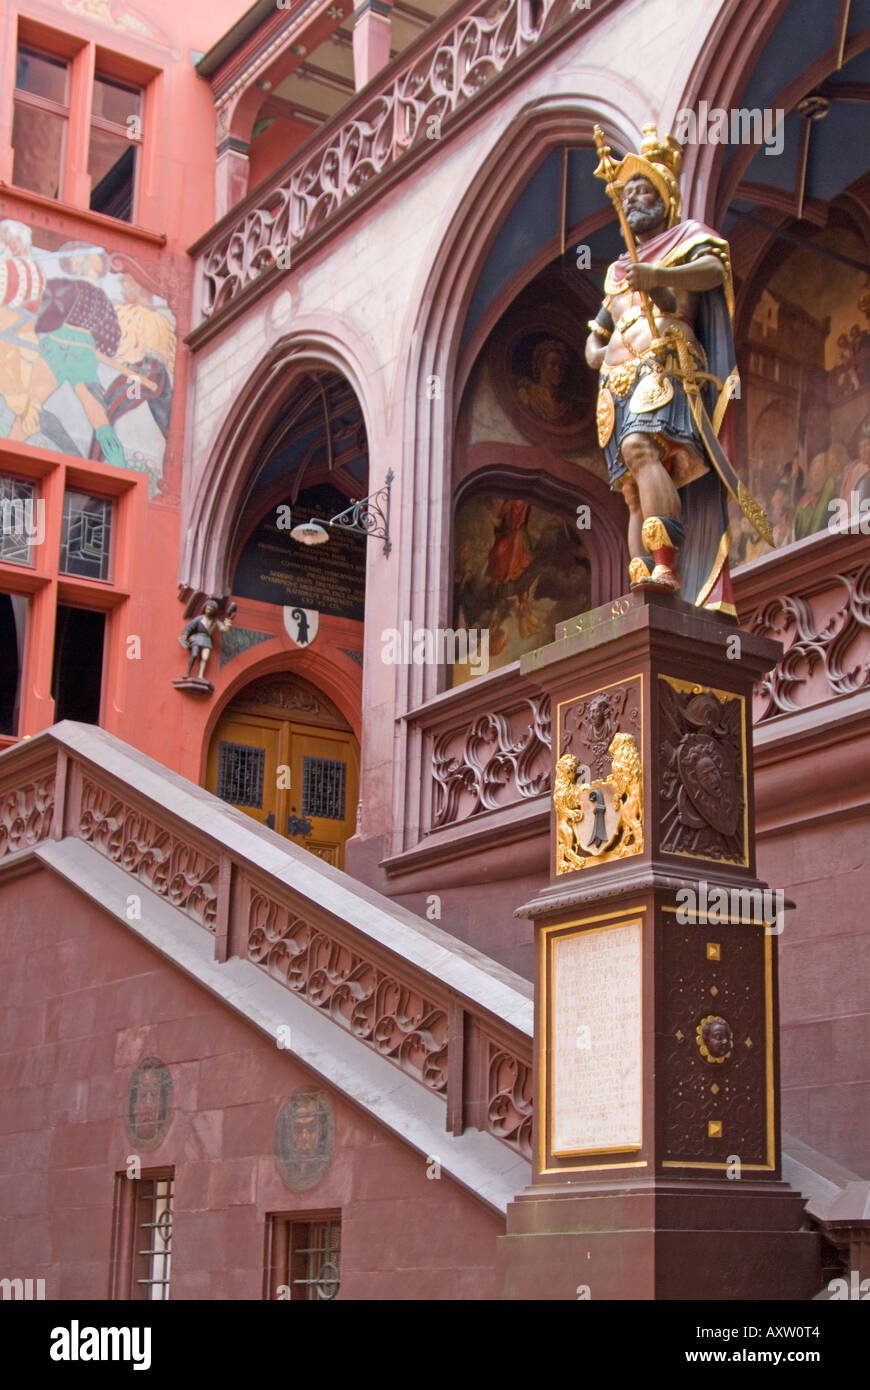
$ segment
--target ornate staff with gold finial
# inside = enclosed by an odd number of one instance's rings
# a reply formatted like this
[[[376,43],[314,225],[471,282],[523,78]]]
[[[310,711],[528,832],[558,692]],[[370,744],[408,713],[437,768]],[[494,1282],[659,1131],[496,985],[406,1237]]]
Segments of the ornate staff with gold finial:
[[[611,148],[606,144],[602,128],[596,124],[593,131],[599,163],[593,174],[606,182],[606,192],[614,205],[630,260],[637,264],[639,259],[633,234],[628,224],[624,211],[622,200],[622,187],[616,177],[618,167],[611,157]],[[652,304],[646,292],[641,290],[640,294],[645,315],[654,340],[658,337]]]
[[[721,445],[701,398],[699,379],[713,380],[721,388],[722,384],[708,373],[698,371],[692,359],[685,339],[678,327],[672,325],[663,339],[675,351],[677,360],[662,375],[681,377],[692,414],[709,457],[727,490],[738,504],[760,537],[774,548],[776,543],[767,517],[762,506],[752,495],[737,474]],[[635,241],[624,212],[622,201],[622,185],[617,178],[618,166],[613,160],[602,129],[596,125],[593,132],[599,160],[594,176],[605,181],[606,191],[614,205],[630,261],[639,263]],[[652,303],[645,291],[639,290],[644,313],[654,342],[661,339],[656,325]]]

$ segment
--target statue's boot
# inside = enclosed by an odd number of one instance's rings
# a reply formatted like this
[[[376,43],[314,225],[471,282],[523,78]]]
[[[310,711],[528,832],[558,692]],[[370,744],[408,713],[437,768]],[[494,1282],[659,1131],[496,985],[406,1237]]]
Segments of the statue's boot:
[[[651,572],[645,558],[638,558],[632,561],[629,570],[632,588],[656,589],[663,592],[678,593],[682,587],[676,564],[676,556],[683,542],[684,528],[679,519],[668,517],[648,517],[642,527],[642,538],[652,555],[653,568]]]

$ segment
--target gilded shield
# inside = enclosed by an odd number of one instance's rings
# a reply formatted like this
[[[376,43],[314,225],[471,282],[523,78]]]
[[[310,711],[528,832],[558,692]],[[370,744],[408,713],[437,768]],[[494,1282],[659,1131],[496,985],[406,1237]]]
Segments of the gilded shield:
[[[612,394],[607,388],[602,386],[599,390],[597,402],[596,415],[598,439],[600,447],[604,448],[608,442],[613,431],[615,420],[615,408]]]
[[[579,789],[578,817],[575,823],[575,839],[582,853],[597,856],[612,847],[620,831],[621,815],[613,782],[604,780],[591,783]]]

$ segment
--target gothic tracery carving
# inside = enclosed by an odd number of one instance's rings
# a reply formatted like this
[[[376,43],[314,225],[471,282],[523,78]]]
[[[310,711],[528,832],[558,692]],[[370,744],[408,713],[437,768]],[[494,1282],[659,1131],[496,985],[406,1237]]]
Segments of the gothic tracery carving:
[[[489,1048],[489,1081],[487,1101],[487,1128],[498,1138],[513,1147],[525,1157],[531,1159],[533,1111],[532,1078],[532,1065],[490,1041]]]
[[[817,671],[821,672],[832,695],[836,696],[852,694],[870,684],[870,659],[856,659],[855,644],[870,628],[870,563],[857,570],[835,578],[845,591],[845,599],[827,621],[818,621],[807,598],[793,595],[780,595],[759,609],[748,624],[750,630],[784,642],[787,648],[781,662],[756,685],[756,723],[783,713],[790,713],[813,701],[800,702],[795,697]]]
[[[251,894],[249,913],[248,958],[357,1038],[391,1060],[437,1094],[445,1092],[447,1083],[447,1011],[389,974],[262,892]]]
[[[539,766],[539,758],[551,748],[549,697],[538,695],[522,701],[517,708],[531,711],[531,721],[521,734],[513,733],[509,716],[511,710],[486,712],[464,729],[453,729],[435,738],[432,755],[432,772],[435,796],[432,829],[438,829],[483,810],[493,810],[508,802],[534,797],[549,790],[550,768]],[[462,799],[467,794],[471,799],[470,808],[460,814]],[[500,788],[509,788],[509,796],[500,800],[497,794]]]
[[[216,919],[218,863],[129,805],[112,792],[85,779],[83,783],[79,832],[81,838],[206,929],[214,932]]]
[[[54,809],[55,777],[53,772],[0,794],[0,858],[9,853],[32,846],[48,836]]]
[[[265,192],[261,205],[248,212],[209,249],[203,263],[203,314],[207,317],[239,294],[244,287],[276,263],[278,253],[296,245],[335,214],[359,190],[413,148],[426,143],[444,120],[472,99],[493,78],[565,16],[568,8],[557,0],[488,0],[472,13],[462,16],[437,44],[409,66],[291,172],[284,183]]]

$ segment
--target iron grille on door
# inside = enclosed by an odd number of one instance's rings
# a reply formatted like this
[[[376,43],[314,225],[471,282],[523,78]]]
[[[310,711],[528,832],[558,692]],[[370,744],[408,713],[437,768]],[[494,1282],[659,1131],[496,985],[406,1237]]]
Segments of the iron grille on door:
[[[227,742],[220,742],[217,793],[220,798],[236,805],[262,808],[266,750],[262,748]]]
[[[302,815],[341,821],[345,820],[345,798],[346,764],[340,760],[334,760],[305,756],[303,763]]]

